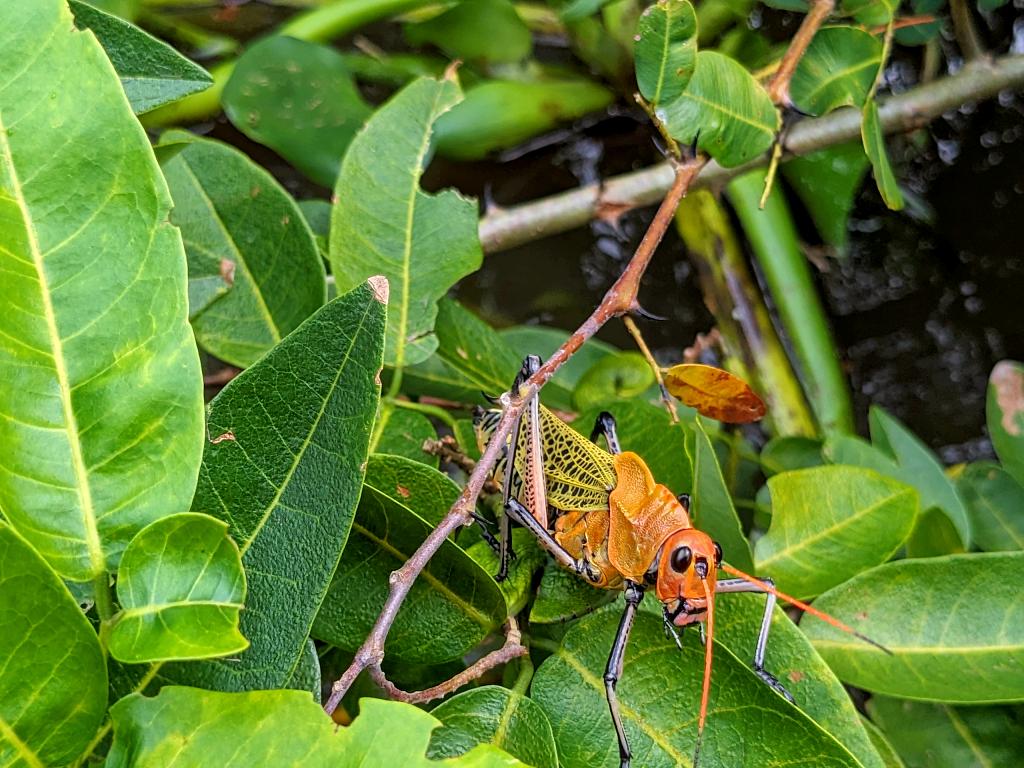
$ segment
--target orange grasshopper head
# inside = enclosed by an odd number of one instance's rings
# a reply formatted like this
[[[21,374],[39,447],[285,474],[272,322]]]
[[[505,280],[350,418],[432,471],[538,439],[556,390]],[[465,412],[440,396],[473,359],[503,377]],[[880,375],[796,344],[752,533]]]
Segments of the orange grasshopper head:
[[[722,555],[721,547],[703,532],[693,528],[686,528],[673,533],[665,542],[659,562],[656,583],[656,593],[659,600],[664,603],[667,614],[677,627],[705,620],[710,598],[714,591],[717,570],[721,563]]]

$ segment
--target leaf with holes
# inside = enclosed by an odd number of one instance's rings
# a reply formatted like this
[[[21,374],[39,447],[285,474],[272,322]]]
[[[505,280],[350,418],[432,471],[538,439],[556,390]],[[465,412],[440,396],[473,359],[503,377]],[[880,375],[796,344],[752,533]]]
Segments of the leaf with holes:
[[[324,303],[326,296],[324,267],[311,231],[294,201],[272,176],[237,150],[220,142],[199,138],[182,131],[171,131],[163,135],[162,141],[186,143],[185,147],[162,166],[176,204],[170,219],[181,229],[189,264],[189,297],[191,321],[200,345],[220,359],[243,368],[255,362]]]
[[[816,34],[806,52],[800,60],[791,80],[790,93],[793,102],[805,112],[814,115],[821,115],[843,106],[862,107],[874,83],[882,58],[882,42],[868,31],[852,27],[826,27]]]
[[[781,589],[799,598],[812,597],[869,568],[887,561],[909,537],[917,516],[917,495],[912,487],[866,469],[842,466],[824,466],[774,475],[768,482],[773,512],[769,531],[758,540],[755,550],[757,572],[773,576]]]
[[[506,617],[506,602],[492,576],[456,545],[446,540],[413,584],[388,635],[385,650],[389,659],[416,664],[438,664],[462,657],[502,624]],[[386,599],[390,574],[403,565],[429,534],[433,527],[404,504],[407,500],[399,488],[386,494],[368,485],[364,488],[355,523],[343,556],[313,626],[313,636],[347,651],[354,651],[363,643]]]
[[[967,704],[1024,701],[1024,605],[1019,596],[1020,575],[1024,566],[1024,552],[1005,553],[978,553],[896,561],[866,571],[816,599],[815,607],[839,617],[893,652],[891,656],[819,621],[802,625],[818,650],[843,681],[873,692],[908,698]]]
[[[656,113],[674,139],[688,145],[697,140],[698,147],[709,154],[725,167],[735,167],[751,160],[770,148],[779,127],[779,116],[766,91],[736,60],[714,51],[699,51],[695,71],[685,91],[676,99],[659,107]]]
[[[8,521],[66,578],[83,582],[114,569],[130,539],[149,523],[188,507],[202,450],[202,389],[198,355],[187,319],[185,260],[178,231],[167,223],[171,200],[146,136],[131,111],[110,62],[92,34],[76,30],[64,0],[41,0],[31,3],[0,3],[0,246],[0,269],[5,275],[0,297],[0,392],[0,508]]]
[[[117,591],[120,608],[110,634],[109,645],[111,655],[120,661],[134,664],[160,661],[211,658],[245,650],[249,643],[237,629],[245,595],[245,579],[237,545],[226,535],[227,524],[209,516],[192,513],[180,513],[155,522],[135,536],[125,551],[118,574]]]
[[[209,440],[192,509],[225,520],[242,552],[248,590],[240,628],[252,645],[235,660],[166,665],[160,672],[165,679],[221,690],[246,690],[284,686],[300,662],[309,630],[329,583],[354,518],[379,391],[376,375],[381,366],[385,317],[386,283],[365,284],[325,305],[256,364],[232,380],[209,405]]]
[[[747,423],[759,420],[765,415],[766,409],[763,401],[742,379],[722,369],[702,364],[680,364],[663,371],[665,385],[671,394],[706,417],[726,423]]]
[[[221,100],[226,114],[233,124],[248,137],[273,149],[316,183],[329,187],[335,182],[343,155],[357,132],[373,110],[363,99],[341,54],[327,46],[276,34],[248,48],[237,61],[223,92]]]
[[[125,93],[135,113],[141,114],[212,86],[213,79],[208,72],[180,54],[166,43],[150,35],[136,26],[92,5],[74,0],[68,0],[77,28],[91,30],[100,42],[118,75]]]
[[[66,765],[80,756],[102,722],[107,704],[107,678],[103,652],[92,626],[62,582],[27,541],[0,520],[0,628],[0,660],[0,758],[6,766]]]
[[[408,85],[377,110],[350,145],[334,189],[335,202],[330,231],[330,264],[340,292],[348,289],[381,272],[391,281],[385,361],[396,368],[425,360],[438,347],[434,329],[438,301],[457,280],[478,268],[483,258],[477,235],[477,205],[451,189],[432,196],[420,190],[419,179],[427,163],[434,121],[462,99],[460,89],[455,81],[421,78]]]
[[[697,17],[689,0],[660,0],[644,11],[638,23],[636,41],[634,50],[637,82],[641,95],[653,106],[672,101],[684,91],[693,73],[697,54]]]

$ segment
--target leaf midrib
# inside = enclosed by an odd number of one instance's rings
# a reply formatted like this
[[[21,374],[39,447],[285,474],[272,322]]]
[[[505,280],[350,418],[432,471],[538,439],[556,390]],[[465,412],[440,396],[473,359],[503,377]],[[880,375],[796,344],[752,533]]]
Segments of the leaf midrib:
[[[33,262],[37,272],[54,367],[57,377],[66,433],[71,453],[71,462],[76,481],[76,491],[84,523],[85,539],[92,575],[100,574],[105,568],[104,557],[98,531],[94,505],[77,426],[77,421],[71,401],[71,390],[67,366],[64,359],[62,341],[57,328],[56,319],[39,241],[17,171],[2,115],[0,115],[0,150],[9,169],[12,188],[27,234]]]
[[[23,759],[30,768],[47,768],[35,751],[30,748],[18,735],[12,726],[2,717],[0,717],[0,736],[5,741],[13,745],[19,757]],[[3,135],[3,128],[0,126],[0,135]]]

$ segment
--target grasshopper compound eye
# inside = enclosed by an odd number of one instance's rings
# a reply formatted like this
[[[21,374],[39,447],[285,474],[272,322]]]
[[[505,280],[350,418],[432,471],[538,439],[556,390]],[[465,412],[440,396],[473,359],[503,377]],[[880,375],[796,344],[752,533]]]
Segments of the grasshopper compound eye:
[[[679,573],[683,573],[690,567],[693,557],[691,549],[685,545],[676,548],[671,554],[669,563],[672,569]]]

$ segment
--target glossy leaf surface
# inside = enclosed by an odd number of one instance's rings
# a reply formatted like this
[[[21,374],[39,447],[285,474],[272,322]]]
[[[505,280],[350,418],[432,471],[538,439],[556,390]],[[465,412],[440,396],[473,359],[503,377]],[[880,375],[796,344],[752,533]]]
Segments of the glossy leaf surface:
[[[827,243],[842,251],[848,239],[847,223],[855,201],[870,163],[864,151],[862,142],[849,142],[803,156],[792,158],[780,168],[788,183],[793,187],[808,210],[818,231]]]
[[[401,90],[376,112],[349,146],[334,191],[336,200],[330,230],[330,263],[340,292],[349,289],[376,274],[384,274],[391,282],[385,361],[396,368],[426,359],[438,346],[433,332],[438,300],[460,278],[478,268],[482,257],[478,239],[476,205],[451,189],[434,195],[421,191],[418,180],[427,163],[434,121],[461,99],[460,89],[454,81],[420,78]]]
[[[323,304],[326,297],[324,268],[313,235],[293,199],[269,173],[227,144],[176,131],[164,135],[164,141],[184,142],[187,146],[162,166],[175,203],[170,220],[181,229],[189,261],[189,297],[191,321],[200,345],[219,358],[239,367],[250,366]]]
[[[233,124],[250,138],[271,148],[318,184],[333,187],[345,151],[373,109],[362,97],[341,55],[330,47],[276,34],[248,48],[239,58],[222,94],[222,103],[226,114]]]
[[[363,766],[401,766],[411,768],[526,768],[523,764],[488,744],[457,760],[431,761],[425,755],[431,732],[439,722],[429,714],[408,704],[363,698],[360,713],[349,728],[338,728],[307,693],[296,691],[259,691],[231,694],[168,686],[152,699],[133,694],[113,706],[114,741],[106,763],[107,768],[163,768],[174,763],[182,765],[216,765],[222,768],[250,768],[255,765],[301,765],[311,768],[359,768]]]
[[[679,96],[686,88],[695,67],[697,52],[697,17],[689,0],[660,0],[643,12],[637,26],[637,37],[634,51],[637,81],[641,95],[653,106],[668,102]]]
[[[167,223],[171,200],[146,136],[131,111],[110,62],[92,33],[77,31],[64,0],[0,4],[0,269],[5,275],[0,297],[0,397],[5,415],[0,421],[0,505],[6,518],[64,576],[81,582],[116,568],[121,553],[135,533],[154,520],[187,508],[194,488],[202,446],[202,391],[198,356],[187,318],[185,261],[179,232]],[[61,72],[60,86],[54,85],[54,72]]]
[[[238,630],[239,616],[245,597],[245,579],[237,545],[226,535],[228,524],[209,516],[182,512],[152,523],[136,535],[125,551],[118,574],[117,591],[121,610],[111,631],[109,645],[111,654],[120,661],[130,663],[211,658],[245,650],[249,643]]]
[[[865,151],[871,163],[877,187],[886,205],[893,210],[902,210],[904,203],[902,193],[892,169],[885,145],[885,136],[881,124],[877,104],[872,98],[863,107],[861,132]]]
[[[0,660],[0,760],[4,765],[31,768],[47,765],[65,765],[79,756],[92,738],[104,717],[107,703],[107,676],[104,657],[95,631],[64,584],[26,540],[0,520]]]
[[[853,27],[828,27],[818,31],[795,70],[790,86],[790,95],[795,104],[808,114],[821,115],[843,106],[862,107],[876,78],[882,57],[882,42],[868,31]]]
[[[747,423],[759,420],[765,415],[766,409],[763,401],[742,379],[722,369],[702,364],[679,364],[663,372],[664,382],[670,393],[705,416],[726,423]]]
[[[180,54],[167,44],[119,17],[77,0],[68,0],[77,28],[90,30],[95,34],[115,69],[134,112],[141,114],[189,95],[209,88],[214,81],[208,72]]]
[[[426,440],[437,440],[437,433],[433,425],[427,417],[421,413],[399,407],[383,408],[377,419],[387,418],[382,427],[375,423],[375,430],[381,429],[376,445],[371,446],[374,452],[402,456],[436,468],[438,464],[438,457],[425,452],[422,448]]]
[[[587,370],[579,380],[573,394],[573,402],[576,410],[587,410],[620,399],[629,399],[639,397],[656,383],[654,374],[644,357],[639,352],[625,351],[603,357]]]
[[[709,154],[726,168],[741,165],[769,149],[779,126],[778,115],[764,88],[735,60],[714,51],[700,51],[697,55],[696,69],[685,91],[676,99],[658,108],[657,114],[673,137],[687,146],[697,138],[699,148]]]
[[[971,522],[973,543],[983,551],[1024,550],[1024,487],[1007,472],[996,464],[983,462],[969,465],[957,480],[957,487],[965,502]]]
[[[912,487],[865,469],[841,466],[825,466],[774,475],[768,482],[772,504],[772,521],[768,532],[758,540],[755,550],[757,572],[774,577],[779,588],[799,598],[812,597],[871,567],[887,561],[910,535],[918,512],[917,495]]]
[[[232,380],[209,406],[209,439],[193,509],[225,520],[242,552],[248,588],[241,629],[252,645],[237,660],[195,663],[163,668],[169,679],[224,690],[242,690],[280,686],[290,678],[304,650],[306,638],[345,543],[359,497],[372,422],[377,408],[385,315],[383,286],[363,285],[327,304],[255,365]]]
[[[1019,577],[1024,564],[1024,553],[969,554],[896,561],[863,573],[816,599],[815,607],[834,615],[891,650],[892,656],[820,622],[804,624],[805,631],[842,680],[870,691],[908,698],[961,703],[984,703],[1022,700],[1024,693],[1024,605],[1019,598]]]

